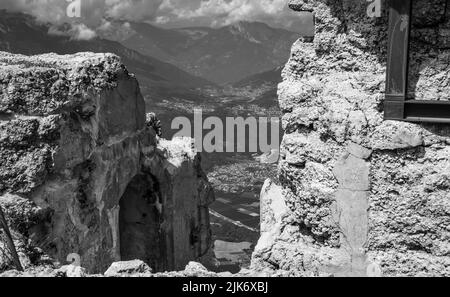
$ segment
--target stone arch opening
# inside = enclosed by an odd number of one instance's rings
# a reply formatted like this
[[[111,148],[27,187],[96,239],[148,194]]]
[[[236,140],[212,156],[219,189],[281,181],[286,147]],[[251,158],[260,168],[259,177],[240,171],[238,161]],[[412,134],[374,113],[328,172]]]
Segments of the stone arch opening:
[[[143,174],[139,174],[130,182],[120,200],[119,223],[120,245],[120,250],[121,260],[125,261],[138,259],[147,263],[155,271],[162,271],[166,268],[165,261],[165,251],[163,239],[161,232],[161,210],[159,202],[158,185],[154,179],[149,175]]]

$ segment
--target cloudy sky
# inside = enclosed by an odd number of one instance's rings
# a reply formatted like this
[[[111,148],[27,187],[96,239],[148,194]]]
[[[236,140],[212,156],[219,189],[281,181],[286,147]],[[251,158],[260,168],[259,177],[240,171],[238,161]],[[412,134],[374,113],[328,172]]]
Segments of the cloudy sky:
[[[216,27],[231,24],[240,21],[261,21],[276,27],[283,27],[288,29],[297,31],[297,27],[302,24],[302,19],[299,14],[292,11],[287,7],[287,0],[161,0],[161,4],[156,12],[154,21],[162,25],[171,26],[180,26],[203,25]]]
[[[299,14],[288,9],[286,0],[0,0],[0,9],[23,12],[34,15],[41,21],[59,24],[66,22],[77,23],[81,29],[94,31],[105,25],[105,19],[114,19],[130,21],[140,21],[147,22],[168,28],[194,26],[206,26],[219,27],[241,21],[261,21],[275,27],[280,27],[299,32],[304,20]],[[81,1],[81,18],[75,19],[68,17],[66,12],[70,1]]]

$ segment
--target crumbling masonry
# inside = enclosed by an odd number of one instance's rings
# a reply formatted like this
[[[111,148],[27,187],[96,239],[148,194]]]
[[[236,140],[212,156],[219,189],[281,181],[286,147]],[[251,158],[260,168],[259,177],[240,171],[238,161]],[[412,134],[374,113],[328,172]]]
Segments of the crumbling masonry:
[[[211,245],[208,206],[214,198],[212,189],[200,167],[200,161],[192,146],[191,139],[178,139],[170,142],[158,138],[152,120],[146,124],[145,104],[136,79],[125,68],[118,57],[110,54],[81,53],[68,56],[59,56],[52,54],[30,57],[0,52],[0,202],[10,222],[23,266],[43,264],[54,259],[65,265],[68,254],[70,260],[79,256],[83,267],[92,273],[104,272],[114,261],[141,259],[148,263],[155,271],[182,270],[188,262],[202,256]],[[0,256],[0,266],[8,266],[7,261]]]
[[[279,102],[283,112],[283,126],[285,134],[282,144],[279,172],[280,186],[267,181],[262,193],[262,236],[253,255],[252,269],[287,275],[388,276],[450,276],[450,126],[387,121],[383,120],[383,105],[386,75],[387,23],[386,2],[382,18],[369,18],[366,13],[368,2],[357,0],[291,0],[288,5],[295,11],[309,11],[315,14],[316,34],[313,42],[298,41],[293,45],[291,57],[283,72],[283,81],[279,86]],[[414,0],[410,77],[410,92],[416,99],[431,100],[450,100],[450,0]]]

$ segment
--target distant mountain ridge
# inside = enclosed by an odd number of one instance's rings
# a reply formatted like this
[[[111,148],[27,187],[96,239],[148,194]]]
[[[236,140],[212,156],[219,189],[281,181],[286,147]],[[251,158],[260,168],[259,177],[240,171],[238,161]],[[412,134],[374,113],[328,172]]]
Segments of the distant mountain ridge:
[[[278,84],[282,81],[281,75],[283,67],[277,67],[277,68],[267,71],[255,74],[245,78],[235,83],[229,85],[225,87],[225,91],[236,96],[240,95],[244,97],[250,98],[252,103],[262,107],[271,108],[269,107],[278,106],[277,91]]]
[[[277,84],[281,82],[282,80],[281,74],[283,69],[284,68],[280,66],[268,71],[263,72],[252,75],[232,84],[233,87],[245,87],[250,86],[256,88],[263,84],[269,84],[276,88]]]
[[[296,39],[298,34],[280,29],[274,29],[263,23],[251,23],[243,22],[217,29],[200,27],[196,28],[164,29],[141,23],[134,24],[118,23],[113,24],[109,35],[106,31],[102,36],[89,40],[74,40],[67,36],[49,34],[50,26],[36,22],[33,17],[19,13],[10,13],[0,9],[0,50],[30,55],[52,52],[60,54],[72,54],[78,52],[110,52],[119,55],[129,70],[137,75],[144,95],[148,103],[184,101],[201,103],[211,101],[215,93],[218,97],[247,98],[258,104],[270,106],[276,105],[276,88],[281,79],[281,65],[285,63],[289,57],[291,41],[285,41],[290,38]],[[277,38],[282,40],[277,47],[271,45]],[[201,74],[204,78],[190,74],[192,72]],[[180,65],[183,70],[173,64]]]
[[[233,83],[252,75],[273,69],[286,63],[289,57],[291,45],[299,38],[301,34],[281,29],[273,28],[264,23],[256,22],[241,22],[220,28],[195,27],[176,29],[164,29],[145,23],[114,23],[112,31],[105,33],[104,37],[119,41],[125,46],[141,53],[175,65],[193,75],[205,78],[217,84],[224,84]],[[127,34],[117,34],[126,24]]]
[[[141,83],[154,89],[163,88],[171,89],[184,88],[197,88],[214,84],[205,79],[194,76],[170,64],[149,56],[144,55],[138,52],[128,48],[117,42],[100,38],[96,38],[86,41],[82,41],[73,40],[66,36],[53,35],[49,34],[49,26],[40,24],[34,21],[34,17],[19,13],[10,13],[0,9],[0,50],[29,55],[40,54],[50,52],[61,54],[69,54],[86,51],[95,52],[109,52],[119,55],[129,70],[137,75]]]

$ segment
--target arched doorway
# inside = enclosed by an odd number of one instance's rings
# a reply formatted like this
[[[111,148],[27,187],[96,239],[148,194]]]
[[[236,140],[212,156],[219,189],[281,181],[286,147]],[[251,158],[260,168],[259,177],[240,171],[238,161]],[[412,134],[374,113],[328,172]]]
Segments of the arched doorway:
[[[160,233],[160,222],[161,214],[156,205],[158,201],[158,188],[156,182],[148,175],[141,174],[132,179],[120,201],[119,225],[120,239],[120,252],[122,261],[139,259],[147,263],[155,271],[161,271],[165,269],[165,250],[162,239],[163,237]]]

